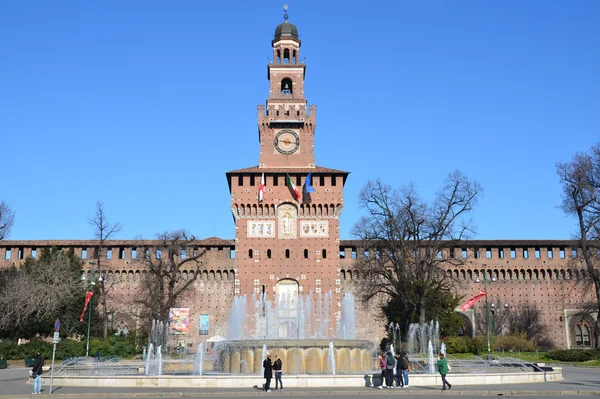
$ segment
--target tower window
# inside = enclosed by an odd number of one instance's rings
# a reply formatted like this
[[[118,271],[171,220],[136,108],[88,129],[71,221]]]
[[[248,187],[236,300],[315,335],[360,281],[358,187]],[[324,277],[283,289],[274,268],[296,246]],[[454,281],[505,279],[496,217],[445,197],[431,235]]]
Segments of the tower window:
[[[278,186],[278,176],[274,175],[276,176],[273,176],[273,186]]]
[[[321,186],[325,186],[325,178],[322,174],[320,177],[319,175],[319,183],[320,181],[319,185]]]
[[[267,258],[271,259],[270,258],[272,257],[272,253],[271,249],[267,249]]]
[[[291,79],[287,78],[284,78],[281,82],[281,93],[284,94],[290,95],[293,94],[293,85]]]
[[[287,249],[285,251],[285,258],[289,259],[290,257],[290,251],[291,250]]]
[[[255,176],[250,176],[250,186],[255,186]]]
[[[307,259],[308,259],[308,249],[304,249],[304,258]]]
[[[238,176],[238,186],[243,186],[243,176]]]
[[[332,176],[331,179],[331,184],[332,186],[336,186],[336,178],[337,178],[336,176]]]
[[[251,260],[253,257],[253,251],[254,250],[250,249],[248,251],[248,256]]]
[[[285,64],[289,64],[290,62],[290,50],[288,49],[284,49],[283,56],[283,63]]]
[[[323,249],[322,252],[322,257],[324,260],[327,256],[327,254],[326,249]]]

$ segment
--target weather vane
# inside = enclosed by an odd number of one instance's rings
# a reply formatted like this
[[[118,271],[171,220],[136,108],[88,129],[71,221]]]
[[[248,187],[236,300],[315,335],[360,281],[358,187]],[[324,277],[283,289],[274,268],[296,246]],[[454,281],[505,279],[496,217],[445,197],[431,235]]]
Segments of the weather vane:
[[[288,6],[286,3],[283,7],[284,11],[284,18],[287,23],[287,21],[289,17],[287,13],[288,7]]]

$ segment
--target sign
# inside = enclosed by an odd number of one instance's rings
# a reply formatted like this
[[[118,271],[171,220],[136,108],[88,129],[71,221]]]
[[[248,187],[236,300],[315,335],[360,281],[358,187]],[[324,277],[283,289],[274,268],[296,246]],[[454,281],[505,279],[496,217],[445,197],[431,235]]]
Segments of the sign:
[[[58,319],[56,319],[55,324],[55,332],[59,332],[60,326],[60,320]]]
[[[170,308],[169,319],[171,334],[178,335],[185,335],[189,333],[189,328],[190,308]]]
[[[59,332],[55,332],[53,338],[53,343],[56,344],[58,343],[59,339]]]

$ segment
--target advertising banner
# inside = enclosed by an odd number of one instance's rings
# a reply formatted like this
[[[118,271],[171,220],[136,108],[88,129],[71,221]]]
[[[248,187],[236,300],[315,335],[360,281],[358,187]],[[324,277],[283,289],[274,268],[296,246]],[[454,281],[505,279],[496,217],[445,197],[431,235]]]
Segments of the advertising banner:
[[[190,308],[171,308],[169,314],[169,319],[171,334],[178,335],[184,335],[189,333],[190,312]]]

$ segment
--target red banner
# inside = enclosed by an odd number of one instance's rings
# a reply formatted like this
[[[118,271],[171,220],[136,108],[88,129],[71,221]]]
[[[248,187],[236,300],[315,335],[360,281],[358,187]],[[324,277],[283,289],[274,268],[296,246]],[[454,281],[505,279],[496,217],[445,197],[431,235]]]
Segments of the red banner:
[[[469,299],[466,303],[461,306],[461,310],[465,311],[465,310],[469,309],[472,305],[487,295],[487,293],[482,289],[481,288],[479,294]]]
[[[82,313],[80,317],[80,322],[82,322],[88,306],[89,302],[91,299],[94,293],[93,290],[87,290],[85,300],[85,304]]]

